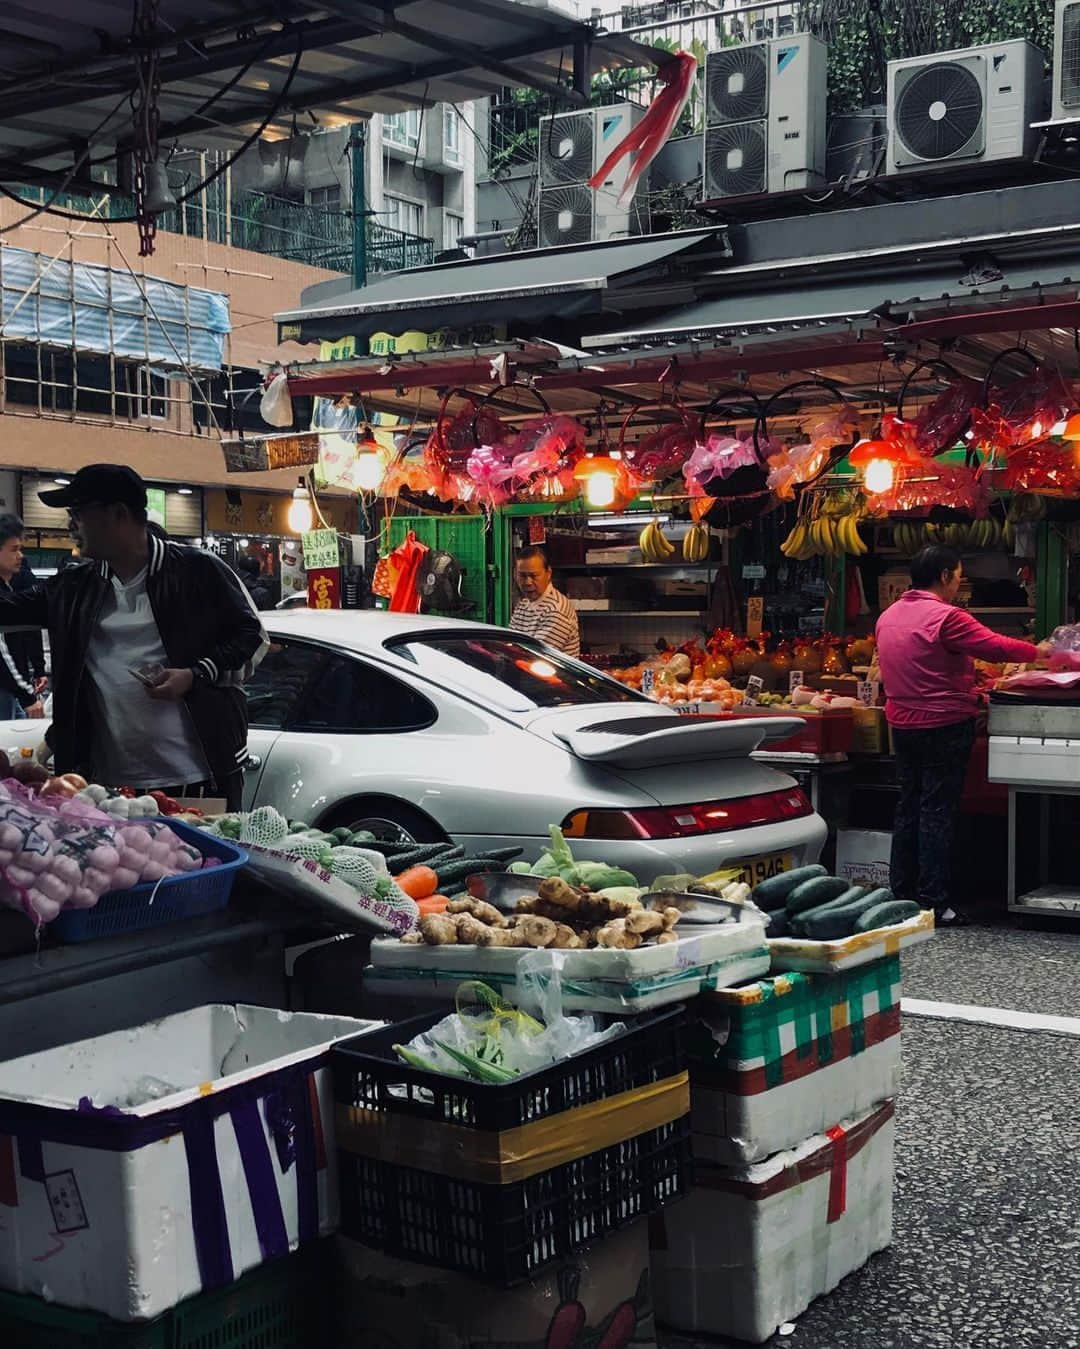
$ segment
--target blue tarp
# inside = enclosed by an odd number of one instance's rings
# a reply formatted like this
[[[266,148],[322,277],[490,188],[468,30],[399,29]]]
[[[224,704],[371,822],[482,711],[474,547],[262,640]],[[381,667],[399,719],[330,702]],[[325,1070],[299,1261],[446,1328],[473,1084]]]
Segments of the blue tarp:
[[[0,249],[0,321],[5,339],[26,341],[131,359],[169,369],[221,370],[224,362],[224,341],[231,328],[228,297],[222,293],[190,287],[150,277],[135,278],[127,271],[94,264],[76,263],[4,245]]]

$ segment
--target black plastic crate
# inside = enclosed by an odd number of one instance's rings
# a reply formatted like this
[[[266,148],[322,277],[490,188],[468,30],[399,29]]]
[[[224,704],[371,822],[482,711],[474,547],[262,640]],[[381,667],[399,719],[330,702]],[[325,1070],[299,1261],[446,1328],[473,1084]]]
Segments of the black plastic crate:
[[[533,1278],[547,1266],[682,1197],[689,1187],[691,1163],[690,1115],[520,1182],[502,1185],[467,1182],[436,1173],[387,1163],[338,1150],[342,1233],[386,1253],[470,1274],[506,1288]]]
[[[435,1123],[488,1131],[510,1129],[672,1077],[686,1069],[684,1040],[685,1010],[681,1005],[636,1017],[599,1017],[603,1022],[623,1021],[627,1029],[615,1038],[571,1059],[498,1086],[473,1082],[405,1065],[393,1051],[393,1045],[407,1043],[445,1018],[446,1011],[428,1014],[339,1042],[331,1051],[335,1096],[338,1105],[426,1119]]]

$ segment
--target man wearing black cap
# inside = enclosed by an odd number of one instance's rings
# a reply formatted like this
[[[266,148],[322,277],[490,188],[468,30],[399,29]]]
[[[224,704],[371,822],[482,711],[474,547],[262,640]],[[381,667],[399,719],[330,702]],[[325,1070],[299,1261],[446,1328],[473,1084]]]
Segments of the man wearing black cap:
[[[105,785],[188,793],[204,787],[226,797],[230,809],[240,808],[242,767],[247,755],[247,710],[242,685],[266,650],[265,632],[248,595],[230,569],[214,555],[168,541],[147,525],[146,488],[139,475],[126,466],[102,464],[81,468],[66,487],[39,493],[44,504],[68,509],[71,531],[82,557],[92,563],[63,570],[30,593],[0,600],[0,628],[29,626],[49,628],[53,684],[53,743],[57,772],[78,771]]]

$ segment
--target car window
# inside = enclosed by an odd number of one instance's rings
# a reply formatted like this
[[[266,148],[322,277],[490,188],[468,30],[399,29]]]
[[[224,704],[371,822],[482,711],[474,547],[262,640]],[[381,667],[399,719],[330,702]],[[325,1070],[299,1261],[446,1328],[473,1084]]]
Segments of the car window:
[[[513,712],[555,707],[640,700],[640,696],[601,673],[568,660],[552,650],[525,639],[485,634],[478,636],[450,634],[395,639],[385,644],[394,654],[413,661],[425,676],[440,683],[449,682],[480,696],[487,702]]]
[[[269,650],[245,686],[248,702],[249,725],[257,728],[281,730],[288,724],[308,683],[329,659],[329,654],[320,648],[273,638]]]
[[[418,730],[432,725],[437,717],[436,709],[429,700],[406,684],[360,659],[332,655],[309,689],[291,721],[290,729],[313,731],[333,730],[344,733],[397,733]]]

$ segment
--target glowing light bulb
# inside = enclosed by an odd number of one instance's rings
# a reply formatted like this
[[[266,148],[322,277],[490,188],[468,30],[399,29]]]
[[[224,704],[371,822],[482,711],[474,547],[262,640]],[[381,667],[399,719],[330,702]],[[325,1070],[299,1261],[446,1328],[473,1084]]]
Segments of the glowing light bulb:
[[[891,490],[895,480],[895,466],[891,461],[882,459],[874,459],[866,466],[864,481],[865,490],[871,494],[882,494]]]
[[[302,534],[308,532],[312,529],[314,518],[310,495],[306,487],[297,487],[293,492],[293,498],[288,509],[287,521],[290,531],[295,534]]]
[[[385,472],[385,466],[381,455],[374,452],[360,452],[355,459],[351,475],[357,488],[363,491],[375,491],[381,483]]]
[[[586,483],[585,494],[588,504],[598,507],[607,507],[613,505],[615,501],[617,484],[615,475],[602,472],[590,474]]]

